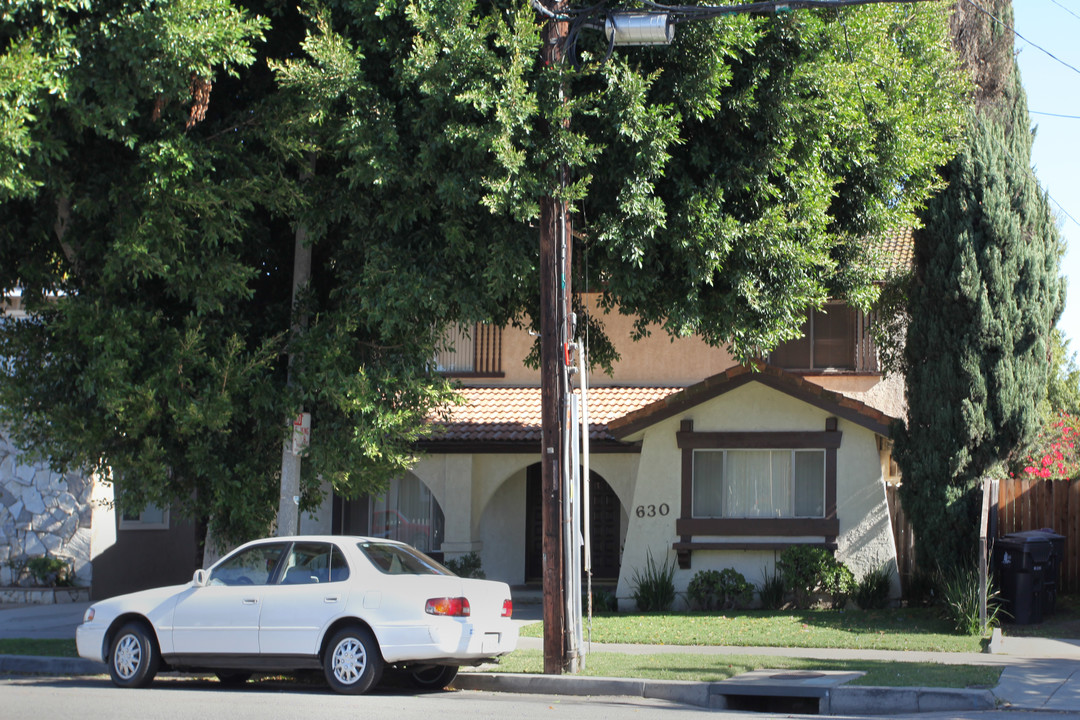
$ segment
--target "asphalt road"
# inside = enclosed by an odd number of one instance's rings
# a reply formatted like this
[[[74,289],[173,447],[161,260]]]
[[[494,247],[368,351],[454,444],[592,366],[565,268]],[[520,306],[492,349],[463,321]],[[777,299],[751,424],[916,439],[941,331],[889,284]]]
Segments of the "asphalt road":
[[[200,720],[215,718],[234,720],[293,720],[297,718],[317,718],[321,720],[354,720],[358,717],[427,720],[434,718],[523,719],[588,718],[592,720],[639,718],[673,719],[702,716],[717,720],[743,720],[768,717],[809,718],[818,716],[722,712],[640,698],[540,696],[462,691],[420,693],[400,688],[381,688],[367,695],[356,697],[336,695],[320,685],[282,682],[252,684],[236,689],[223,687],[215,681],[185,677],[160,677],[151,689],[124,690],[113,687],[106,677],[68,678],[11,677],[0,679],[0,715],[6,720],[39,720],[44,717],[76,717],[82,720]],[[923,720],[1021,720],[1027,717],[1046,719],[1046,713],[1011,711],[912,715]],[[1080,716],[1054,713],[1055,718]]]

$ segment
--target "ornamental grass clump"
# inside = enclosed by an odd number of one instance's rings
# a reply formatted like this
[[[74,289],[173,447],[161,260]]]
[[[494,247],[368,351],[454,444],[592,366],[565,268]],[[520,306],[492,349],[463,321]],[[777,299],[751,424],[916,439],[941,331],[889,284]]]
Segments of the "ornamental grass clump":
[[[650,550],[647,555],[644,571],[635,570],[631,581],[635,589],[633,595],[639,610],[643,612],[660,612],[668,610],[674,602],[676,595],[674,584],[675,565],[665,560],[660,566],[655,562]]]
[[[889,605],[893,574],[892,566],[886,563],[871,571],[858,581],[853,594],[853,598],[860,608],[865,610],[874,609],[883,609]]]

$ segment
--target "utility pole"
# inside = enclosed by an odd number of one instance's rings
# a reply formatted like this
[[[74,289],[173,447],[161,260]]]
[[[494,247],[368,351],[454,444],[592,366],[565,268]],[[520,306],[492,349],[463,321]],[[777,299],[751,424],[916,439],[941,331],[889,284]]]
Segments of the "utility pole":
[[[275,534],[280,537],[298,534],[300,482],[302,459],[294,439],[296,423],[289,422],[293,433],[287,436],[283,444],[279,504]],[[294,263],[292,281],[292,301],[291,310],[295,314],[299,297],[310,284],[312,249],[309,243],[306,223],[300,220],[295,231],[294,244]],[[300,314],[291,325],[291,337],[295,338],[305,331],[308,323],[306,314]],[[308,159],[308,165],[301,175],[301,181],[306,180],[314,174],[315,159],[312,154]],[[291,386],[293,381],[292,374],[293,354],[289,352],[287,384]]]
[[[571,227],[569,213],[564,200],[556,198],[553,190],[540,201],[540,316],[542,433],[541,449],[542,479],[544,674],[561,674],[568,667],[565,606],[563,528],[563,457],[569,450],[562,431],[566,393],[566,348],[570,338],[567,325],[569,316]],[[539,0],[549,18],[544,28],[541,55],[543,67],[549,72],[558,72],[564,56],[568,23],[552,16],[566,5],[562,0]],[[559,186],[565,188],[568,182],[568,168],[561,162],[558,170]]]

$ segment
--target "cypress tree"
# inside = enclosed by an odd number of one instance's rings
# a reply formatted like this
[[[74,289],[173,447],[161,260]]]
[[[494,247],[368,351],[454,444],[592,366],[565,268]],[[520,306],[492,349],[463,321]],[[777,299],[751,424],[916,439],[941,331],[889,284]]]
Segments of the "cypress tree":
[[[910,319],[905,348],[908,418],[896,430],[896,457],[904,478],[900,494],[915,533],[917,560],[923,568],[950,567],[971,561],[976,547],[979,480],[995,465],[1023,447],[1037,429],[1048,376],[1051,332],[1063,305],[1064,287],[1059,271],[1061,244],[1049,205],[1030,169],[1032,139],[1025,95],[1013,56],[1011,31],[960,3],[952,26],[958,53],[971,70],[976,90],[967,117],[967,133],[958,155],[941,170],[947,187],[929,202],[921,217],[924,226],[915,232],[915,271],[909,298]],[[994,14],[1011,24],[1011,5],[1005,0],[995,3]]]

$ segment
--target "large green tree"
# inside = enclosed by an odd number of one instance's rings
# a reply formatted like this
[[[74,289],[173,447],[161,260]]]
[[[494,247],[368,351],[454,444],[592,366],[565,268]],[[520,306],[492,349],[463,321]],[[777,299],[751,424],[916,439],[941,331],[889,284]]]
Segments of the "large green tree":
[[[1013,56],[1012,33],[975,8],[959,2],[954,27],[957,46],[972,74],[976,88],[960,153],[941,170],[948,187],[929,202],[922,216],[923,227],[915,233],[915,273],[910,289],[906,358],[908,420],[896,429],[896,456],[904,478],[900,493],[914,529],[918,561],[926,568],[970,562],[976,549],[979,480],[991,467],[1023,448],[1038,427],[1040,402],[1046,394],[1052,329],[1063,304],[1064,286],[1058,270],[1062,248],[1050,208],[1031,171],[1030,153],[1032,141],[1025,96]],[[999,0],[990,11],[1009,22],[1011,3]]]
[[[797,334],[805,308],[840,292],[865,305],[873,296],[873,272],[858,239],[908,221],[933,188],[958,128],[960,95],[942,7],[924,3],[721,19],[680,25],[672,47],[621,49],[607,60],[602,34],[577,24],[576,63],[546,68],[538,61],[542,18],[525,0],[329,0],[322,2],[175,0],[100,3],[27,1],[2,17],[0,70],[17,81],[0,87],[8,119],[0,128],[0,160],[10,171],[0,187],[0,289],[20,288],[33,317],[3,326],[2,417],[18,440],[60,462],[112,470],[121,504],[166,503],[201,514],[226,538],[259,533],[274,515],[283,420],[301,406],[313,413],[312,447],[304,465],[302,505],[313,505],[323,478],[346,497],[374,490],[412,461],[411,447],[427,416],[450,400],[449,386],[431,369],[431,359],[454,322],[534,323],[538,298],[537,200],[558,191],[575,207],[575,287],[601,291],[605,305],[676,334],[697,333],[746,357]],[[312,282],[296,306],[290,302],[292,255],[297,232],[313,247]],[[309,319],[304,333],[288,334],[295,312]],[[556,169],[568,164],[574,182],[560,190]]]

